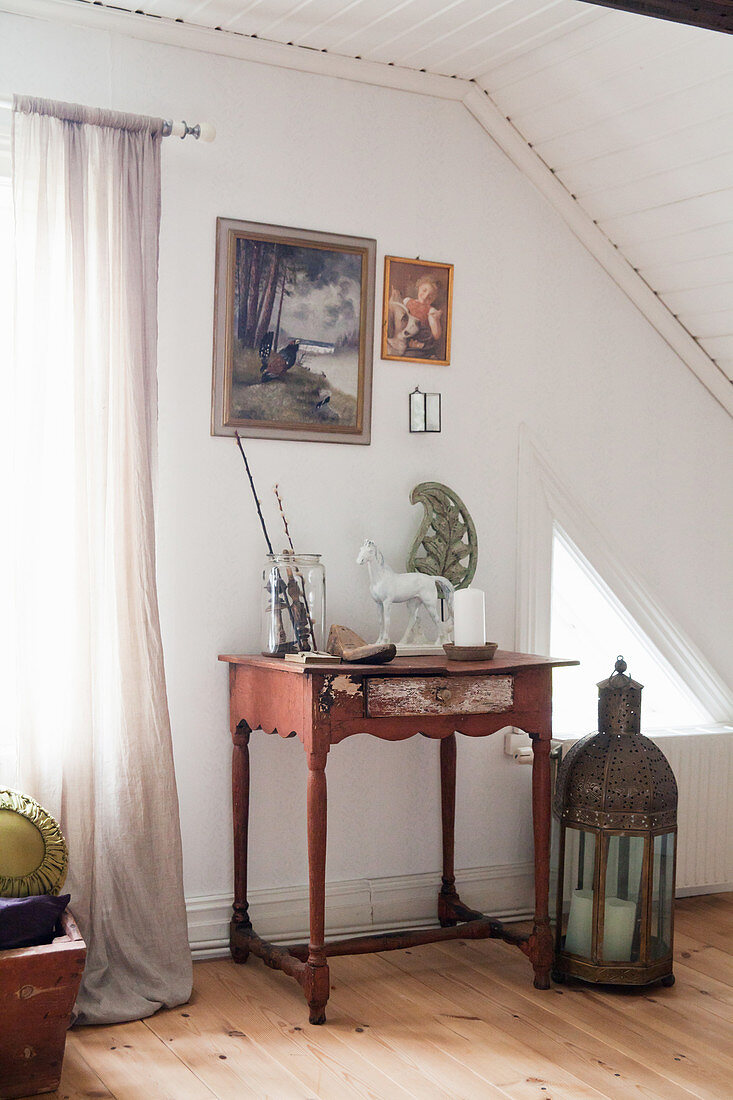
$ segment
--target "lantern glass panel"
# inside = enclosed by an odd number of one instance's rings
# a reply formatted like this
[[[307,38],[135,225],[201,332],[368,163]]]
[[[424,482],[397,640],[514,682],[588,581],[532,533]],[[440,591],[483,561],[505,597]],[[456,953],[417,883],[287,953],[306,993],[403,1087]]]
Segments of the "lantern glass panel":
[[[426,406],[425,395],[417,389],[409,394],[410,406],[410,432],[422,432],[426,431]]]
[[[564,938],[563,950],[571,954],[591,958],[593,924],[594,874],[596,851],[596,834],[568,826],[565,831],[565,853],[562,915]]]
[[[640,955],[642,899],[642,885],[645,836],[625,835],[609,835],[603,839],[607,847],[604,906],[603,944],[601,955],[604,962],[621,961],[638,963]]]
[[[674,884],[674,849],[675,837],[674,833],[654,836],[652,891],[652,913],[650,943],[652,961],[661,958],[671,952],[672,940],[672,915]]]
[[[425,427],[428,432],[441,432],[441,397],[440,393],[429,393],[425,395]]]

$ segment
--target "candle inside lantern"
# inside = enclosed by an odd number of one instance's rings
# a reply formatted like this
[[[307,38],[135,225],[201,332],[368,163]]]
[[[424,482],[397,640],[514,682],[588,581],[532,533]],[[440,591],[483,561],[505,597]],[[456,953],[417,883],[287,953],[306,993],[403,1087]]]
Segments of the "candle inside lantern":
[[[605,900],[604,920],[603,957],[604,961],[630,961],[632,945],[636,920],[636,903],[631,901],[611,896]]]
[[[485,618],[485,605],[484,592],[477,589],[467,588],[456,591],[454,597],[454,645],[459,646],[471,646],[484,645],[486,641]]]
[[[589,958],[591,954],[592,936],[593,890],[575,890],[572,895],[565,940],[564,951]]]

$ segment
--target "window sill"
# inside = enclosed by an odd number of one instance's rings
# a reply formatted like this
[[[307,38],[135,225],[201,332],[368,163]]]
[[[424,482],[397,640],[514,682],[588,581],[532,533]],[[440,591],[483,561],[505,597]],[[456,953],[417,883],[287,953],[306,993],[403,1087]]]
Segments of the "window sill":
[[[684,727],[665,727],[653,729],[642,729],[642,734],[654,740],[672,737],[691,736],[700,737],[724,734],[733,734],[733,725],[725,723],[708,723]],[[553,731],[553,741],[558,742],[565,746],[570,746],[588,734],[596,731],[588,730],[584,732],[561,732]]]

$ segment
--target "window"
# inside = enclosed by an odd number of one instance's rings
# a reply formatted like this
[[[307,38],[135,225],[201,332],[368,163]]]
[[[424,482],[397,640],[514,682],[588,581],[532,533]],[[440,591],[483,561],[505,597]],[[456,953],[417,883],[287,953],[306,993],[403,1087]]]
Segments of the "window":
[[[0,164],[0,353],[3,363],[7,363],[9,333],[11,332],[12,302],[11,284],[12,274],[12,196],[10,179],[2,175]]]
[[[611,675],[617,654],[623,654],[633,678],[645,685],[642,700],[642,726],[644,730],[687,727],[711,723],[711,716],[683,682],[606,584],[564,532],[555,524],[553,543],[551,601],[551,654],[579,658],[581,667],[560,670],[554,678],[553,695],[553,727],[557,735],[582,735],[597,729],[597,682]]]
[[[12,239],[13,229],[11,180],[3,174],[3,163],[0,155],[0,375],[3,397],[0,403],[0,507],[5,518],[10,514],[9,495],[13,467],[10,458],[9,418],[13,415],[12,402],[8,399],[10,374],[13,303],[13,280],[14,276]],[[14,699],[12,689],[12,642],[6,629],[0,629],[0,692],[7,703],[4,712],[4,719],[8,726]],[[0,623],[6,626],[11,620],[10,615],[12,595],[10,560],[10,541],[6,534],[0,540]],[[0,734],[0,786],[14,783],[14,739]]]

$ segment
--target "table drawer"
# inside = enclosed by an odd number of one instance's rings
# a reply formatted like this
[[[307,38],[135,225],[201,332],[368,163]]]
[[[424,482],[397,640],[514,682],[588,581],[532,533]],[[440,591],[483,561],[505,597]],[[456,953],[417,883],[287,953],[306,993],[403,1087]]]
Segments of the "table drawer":
[[[366,711],[368,717],[388,717],[432,715],[499,713],[513,707],[514,676],[488,676],[444,677],[387,677],[366,679]]]

